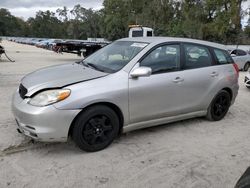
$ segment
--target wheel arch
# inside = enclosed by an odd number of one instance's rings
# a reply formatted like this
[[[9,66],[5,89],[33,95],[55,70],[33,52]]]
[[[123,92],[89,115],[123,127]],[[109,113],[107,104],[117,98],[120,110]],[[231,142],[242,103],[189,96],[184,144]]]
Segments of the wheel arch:
[[[228,92],[230,96],[230,100],[232,101],[233,97],[233,93],[232,89],[229,88],[229,87],[226,87],[218,89],[215,95],[211,96],[211,97],[207,105],[206,109],[208,109],[211,104],[216,96],[217,96],[220,91],[224,91]]]
[[[98,103],[94,103],[87,106],[82,109],[76,116],[73,120],[70,126],[68,133],[68,137],[70,137],[72,135],[72,131],[74,127],[74,124],[76,120],[81,114],[82,113],[87,109],[94,106],[101,105],[106,106],[112,109],[113,110],[114,110],[118,117],[119,121],[119,134],[123,133],[122,132],[122,130],[124,123],[124,116],[121,110],[118,106],[113,103],[109,102],[96,102]]]
[[[230,99],[230,103],[231,103],[231,102],[233,98],[233,93],[232,89],[228,88],[230,87],[227,87],[223,88],[217,92],[217,93],[213,98],[208,107],[207,112],[206,118],[211,121],[216,121],[221,120],[225,116],[231,104],[230,104],[229,105],[228,109],[227,110],[224,115],[219,118],[213,117],[212,113],[211,112],[211,106],[218,95],[222,92],[227,92],[229,95]]]
[[[225,88],[224,88],[221,90],[227,91],[229,93],[231,101],[232,101],[233,97],[233,93],[232,89],[231,89],[227,87]]]

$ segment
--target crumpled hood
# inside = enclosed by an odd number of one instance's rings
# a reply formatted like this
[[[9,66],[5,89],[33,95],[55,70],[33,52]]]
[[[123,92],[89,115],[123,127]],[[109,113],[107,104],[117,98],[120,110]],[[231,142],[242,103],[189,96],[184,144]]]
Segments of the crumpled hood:
[[[108,73],[97,71],[91,68],[89,68],[77,63],[72,63],[74,64],[66,64],[53,66],[41,69],[38,70],[27,75],[23,78],[21,82],[24,87],[28,90],[26,96],[30,96],[36,92],[43,89],[50,88],[58,88],[75,83],[94,79],[102,77],[108,75]]]

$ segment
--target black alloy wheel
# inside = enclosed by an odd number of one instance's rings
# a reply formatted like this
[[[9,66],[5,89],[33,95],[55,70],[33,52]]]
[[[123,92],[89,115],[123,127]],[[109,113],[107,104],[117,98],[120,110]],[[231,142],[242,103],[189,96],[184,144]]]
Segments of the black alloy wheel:
[[[110,120],[107,116],[103,115],[97,115],[88,120],[88,122],[86,123],[82,132],[84,140],[90,145],[94,145],[102,143],[108,141],[112,133],[114,128],[113,127]]]
[[[214,121],[218,121],[224,118],[224,117],[228,111],[231,104],[231,100],[230,95],[227,91],[223,90],[219,92],[213,100],[208,109],[207,119]]]
[[[98,151],[103,149],[110,145],[115,138],[118,134],[119,130],[119,121],[118,117],[114,111],[110,108],[105,106],[99,105],[97,106],[93,106],[87,109],[80,114],[77,118],[74,125],[73,132],[73,136],[72,134],[73,139],[80,149],[91,152]]]

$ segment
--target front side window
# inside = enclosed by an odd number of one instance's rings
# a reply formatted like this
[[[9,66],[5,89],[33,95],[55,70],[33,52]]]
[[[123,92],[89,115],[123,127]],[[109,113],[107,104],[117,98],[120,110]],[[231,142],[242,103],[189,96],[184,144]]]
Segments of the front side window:
[[[205,67],[213,65],[212,64],[212,59],[210,54],[208,48],[199,45],[191,44],[184,44],[185,56],[185,69],[189,69]]]
[[[217,62],[220,64],[224,64],[233,63],[233,61],[230,55],[225,51],[217,49],[214,49],[214,52],[217,59]]]
[[[144,66],[149,67],[152,69],[152,74],[165,72],[171,71],[178,70],[180,66],[180,46],[178,45],[165,45],[155,49],[151,52],[141,61],[140,66]]]
[[[82,61],[84,65],[91,67],[97,70],[105,72],[112,73],[116,72],[121,69],[126,65],[144,48],[149,44],[147,43],[140,42],[126,41],[117,41],[99,50]]]

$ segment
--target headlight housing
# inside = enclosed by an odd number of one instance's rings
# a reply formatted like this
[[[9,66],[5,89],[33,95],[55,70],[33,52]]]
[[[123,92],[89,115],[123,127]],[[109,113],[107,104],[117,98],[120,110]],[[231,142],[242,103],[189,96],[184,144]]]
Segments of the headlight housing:
[[[28,102],[30,105],[42,107],[42,106],[46,106],[57,102],[61,101],[65,99],[69,96],[71,91],[68,89],[53,89],[49,90],[43,91],[37,94]]]

